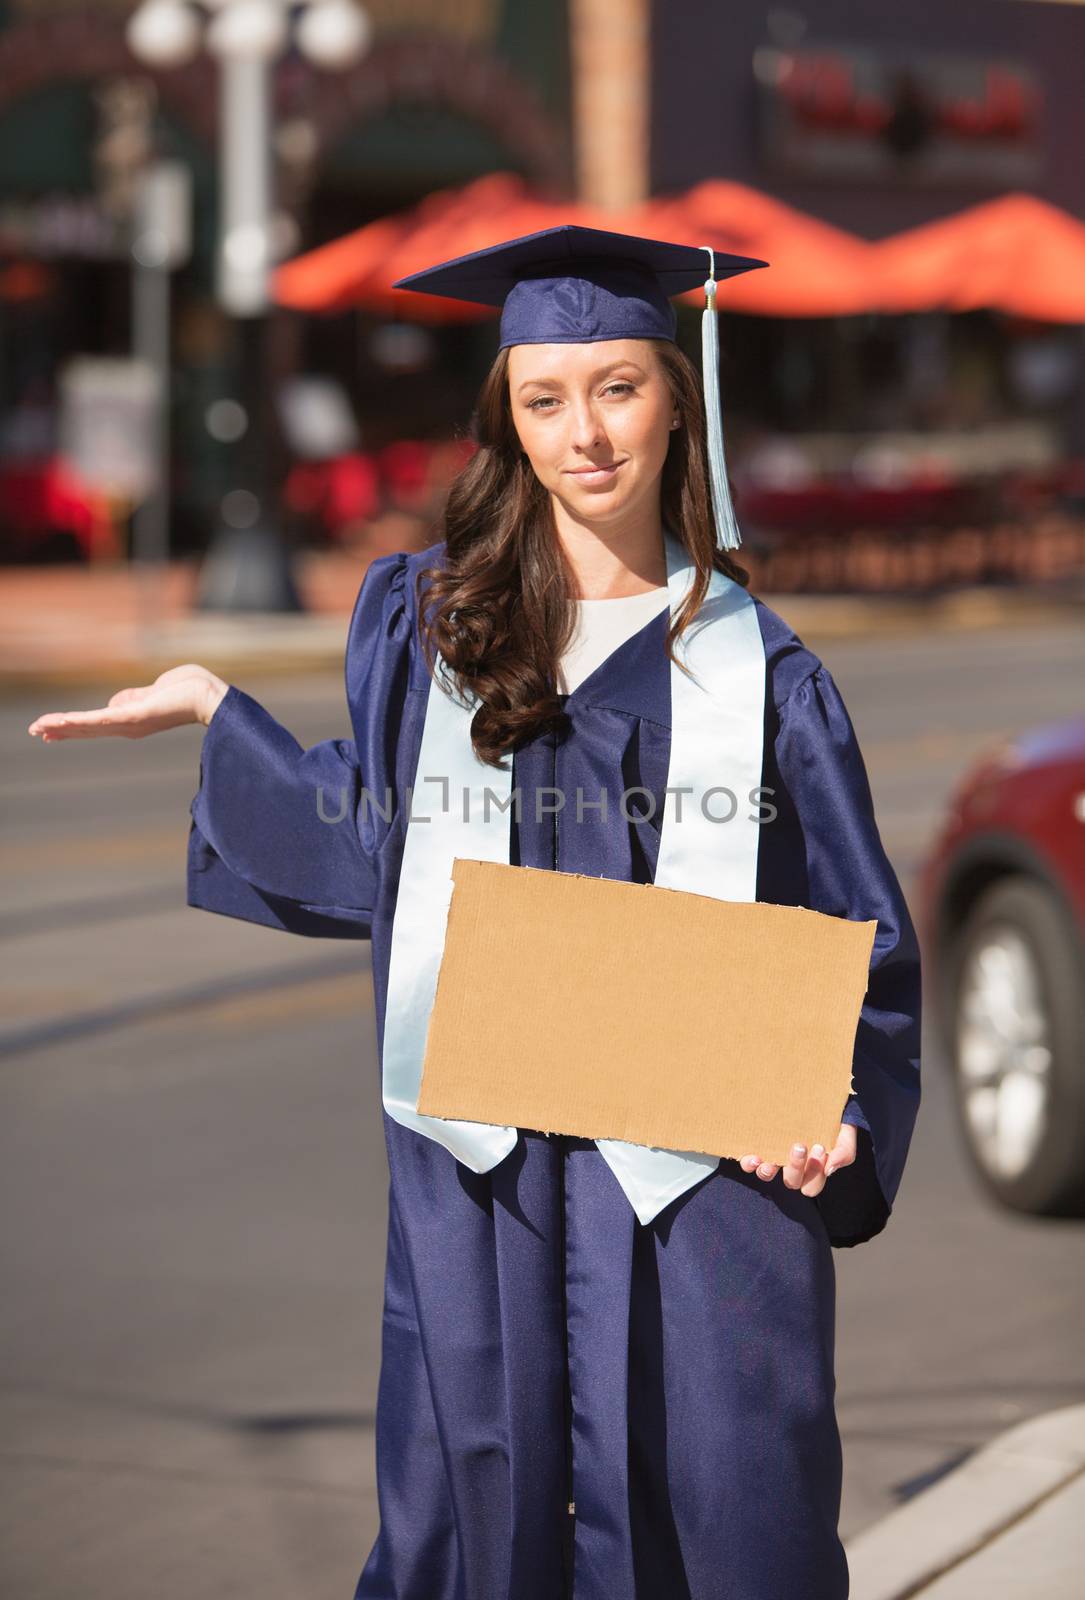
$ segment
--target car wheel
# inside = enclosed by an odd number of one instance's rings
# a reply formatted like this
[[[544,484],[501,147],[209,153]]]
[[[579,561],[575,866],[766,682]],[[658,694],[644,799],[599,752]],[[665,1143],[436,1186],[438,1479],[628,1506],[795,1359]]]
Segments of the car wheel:
[[[1085,1215],[1085,961],[1078,932],[1054,892],[1032,877],[1016,876],[989,887],[972,908],[949,954],[947,1001],[949,1052],[956,1085],[958,1110],[965,1142],[978,1172],[988,1189],[1012,1209],[1044,1215]]]

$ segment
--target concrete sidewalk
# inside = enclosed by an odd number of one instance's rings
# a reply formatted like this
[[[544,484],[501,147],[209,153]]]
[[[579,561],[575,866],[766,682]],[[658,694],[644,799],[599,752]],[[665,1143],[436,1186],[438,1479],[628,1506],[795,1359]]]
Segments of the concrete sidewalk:
[[[979,1600],[1078,1600],[1085,1591],[1085,1405],[1075,1405],[1037,1417],[1013,1427],[935,1485],[847,1543],[852,1600]]]
[[[143,574],[129,566],[6,568],[0,578],[0,689],[10,693],[54,686],[111,683],[118,687],[148,681],[169,666],[195,660],[228,678],[243,672],[341,671],[350,615],[367,564],[361,557],[341,552],[302,552],[297,559],[297,579],[307,610],[302,614],[244,614],[196,612],[192,609],[198,571],[194,562],[171,562],[161,571]],[[760,596],[811,644],[843,638],[1034,625],[1040,619],[1059,625],[1085,621],[1085,576],[1043,584],[965,588],[927,596],[766,594]]]
[[[244,615],[199,612],[193,609],[199,569],[194,561],[175,561],[148,571],[130,565],[84,567],[70,566],[5,568],[0,576],[0,688],[12,691],[52,685],[113,682],[118,686],[147,681],[169,666],[196,659],[214,670],[302,670],[342,665],[349,616],[367,563],[344,552],[299,556],[296,577],[306,610],[300,614]]]

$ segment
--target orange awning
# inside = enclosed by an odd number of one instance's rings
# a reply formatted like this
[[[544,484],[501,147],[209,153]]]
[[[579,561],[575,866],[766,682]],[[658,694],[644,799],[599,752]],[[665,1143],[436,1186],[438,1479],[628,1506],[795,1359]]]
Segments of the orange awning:
[[[276,269],[272,282],[272,296],[276,303],[296,310],[329,314],[352,308],[359,305],[358,290],[377,269],[383,253],[399,240],[410,225],[404,212],[378,219],[349,234],[285,262]]]
[[[720,309],[789,317],[857,314],[871,308],[871,246],[858,237],[819,220],[746,185],[722,180],[707,180],[679,196],[652,200],[626,219],[632,231],[757,257],[770,263],[767,269],[741,275],[721,286],[718,298]],[[695,289],[680,297],[680,302],[703,305],[703,292]]]
[[[892,312],[934,309],[961,311],[986,308],[1044,321],[1085,322],[1085,224],[1059,208],[1025,193],[1012,193],[896,235],[871,246],[877,309]]]
[[[396,279],[439,262],[531,232],[569,222],[622,229],[610,215],[575,203],[548,201],[534,194],[522,179],[509,173],[487,175],[461,188],[437,191],[407,211],[377,220],[336,241],[284,263],[274,276],[273,293],[278,303],[295,309],[329,313],[353,307],[433,324],[474,321],[497,315],[494,309],[391,287]]]
[[[707,180],[679,196],[657,198],[622,213],[537,196],[518,175],[496,172],[461,187],[435,192],[411,209],[372,222],[350,234],[283,264],[274,275],[273,294],[279,304],[305,311],[329,313],[357,307],[376,314],[435,324],[477,321],[497,314],[485,307],[392,288],[395,279],[445,260],[541,229],[569,223],[718,248],[764,259],[770,267],[725,281],[718,296],[721,309],[787,318],[985,307],[1043,320],[1085,322],[1085,224],[1062,210],[1025,194],[1011,194],[873,244],[745,185],[722,180]],[[687,304],[704,304],[699,288],[679,298]]]
[[[277,302],[301,310],[332,312],[354,306],[429,323],[472,321],[492,314],[481,307],[391,288],[395,279],[440,261],[548,227],[571,223],[695,244],[707,244],[769,261],[771,269],[738,277],[720,290],[722,308],[792,316],[814,316],[865,310],[870,299],[869,247],[861,240],[745,186],[722,181],[701,183],[684,196],[654,200],[622,213],[537,196],[515,175],[499,172],[459,188],[436,192],[408,211],[375,221],[347,236],[281,265],[273,283]],[[704,298],[697,289],[682,298],[694,304]]]

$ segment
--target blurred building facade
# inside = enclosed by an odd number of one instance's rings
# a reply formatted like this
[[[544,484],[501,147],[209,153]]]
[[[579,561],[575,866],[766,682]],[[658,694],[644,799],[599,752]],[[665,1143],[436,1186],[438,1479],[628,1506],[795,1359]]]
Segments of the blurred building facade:
[[[1085,55],[1085,6],[1042,0],[911,0],[906,4],[855,7],[844,0],[809,0],[784,8],[733,0],[724,6],[654,0],[651,47],[651,191],[668,192],[720,174],[761,188],[838,226],[873,239],[939,217],[1008,190],[1025,189],[1085,218],[1085,171],[1078,156],[1085,122],[1079,91],[1081,61]]]
[[[738,180],[871,240],[1021,188],[1085,217],[1080,61],[1085,57],[1085,5],[1037,0],[919,0],[858,9],[839,0],[767,8],[753,0],[457,0],[362,0],[374,33],[366,58],[345,73],[318,72],[295,50],[279,62],[275,80],[278,240],[283,254],[311,248],[445,188],[497,170],[518,173],[541,193],[619,208],[711,178]],[[208,56],[170,72],[151,72],[132,58],[123,36],[133,0],[0,0],[0,472],[24,476],[56,449],[58,376],[71,354],[124,355],[132,337],[128,228],[135,178],[154,155],[181,159],[193,176],[193,253],[173,282],[174,548],[200,547],[224,484],[225,457],[207,418],[232,389],[236,342],[212,289],[216,228],[216,76]],[[961,433],[1018,424],[1022,460],[1085,453],[1080,329],[1047,329],[981,313],[963,317],[845,318],[803,322],[728,316],[723,373],[735,461],[761,454],[777,487],[809,470],[839,471],[839,433]],[[493,349],[489,325],[424,330],[349,311],[329,318],[276,315],[269,382],[276,390],[301,373],[328,379],[358,423],[361,452],[387,452],[409,495],[422,469],[402,442],[446,437],[466,416]],[[362,517],[381,496],[355,458],[335,492]],[[286,419],[276,463],[285,476],[300,449]],[[682,311],[682,336],[694,353],[697,313]],[[805,463],[779,443],[811,435]]]
[[[178,69],[153,73],[133,58],[124,39],[134,0],[3,0],[0,4],[0,463],[37,464],[57,448],[59,374],[71,354],[124,355],[130,341],[129,220],[135,177],[153,155],[181,159],[193,174],[193,254],[173,285],[175,542],[199,544],[221,485],[217,444],[205,425],[208,408],[233,389],[234,341],[213,293],[216,216],[216,75],[208,55]],[[518,173],[543,193],[570,194],[575,186],[570,132],[568,30],[563,0],[542,6],[509,0],[364,0],[373,38],[365,59],[346,73],[320,72],[293,50],[277,66],[275,163],[281,250],[285,254],[316,246],[429,194],[497,169]],[[424,352],[393,348],[378,325],[350,314],[325,321],[279,316],[272,345],[273,382],[300,371],[325,373],[342,384],[373,444],[391,443],[406,429],[429,434],[469,404],[485,362],[477,337],[443,339],[440,386],[422,375]],[[47,491],[30,488],[28,505]]]

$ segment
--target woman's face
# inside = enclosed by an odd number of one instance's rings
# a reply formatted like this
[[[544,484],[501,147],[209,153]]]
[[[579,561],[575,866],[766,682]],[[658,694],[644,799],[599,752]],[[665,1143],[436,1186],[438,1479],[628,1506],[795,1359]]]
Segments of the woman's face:
[[[618,521],[659,493],[659,482],[678,410],[652,343],[640,338],[581,344],[514,345],[509,348],[508,369],[510,406],[519,441],[541,483],[579,520],[604,524]]]

